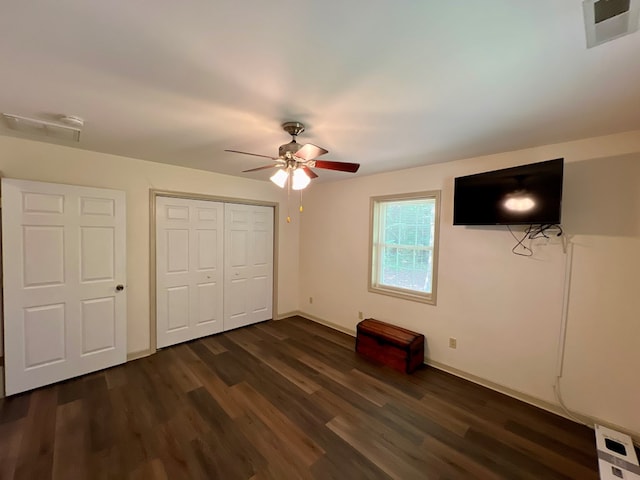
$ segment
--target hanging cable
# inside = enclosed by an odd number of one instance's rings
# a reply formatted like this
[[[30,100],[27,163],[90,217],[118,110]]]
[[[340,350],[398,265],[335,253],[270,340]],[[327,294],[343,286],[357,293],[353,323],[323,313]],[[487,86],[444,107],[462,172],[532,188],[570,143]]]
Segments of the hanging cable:
[[[528,231],[528,235],[530,239],[543,238],[549,239],[550,238],[547,232],[557,230],[556,236],[560,236],[564,233],[562,227],[558,224],[544,224],[540,225],[534,226],[529,227]]]
[[[528,257],[532,256],[534,254],[530,241],[528,246],[524,244],[525,240],[534,240],[540,238],[544,238],[548,240],[551,238],[548,234],[549,231],[556,231],[558,232],[554,235],[558,237],[563,236],[563,228],[558,224],[552,224],[530,225],[525,229],[523,237],[519,239],[511,229],[510,225],[506,224],[507,227],[513,238],[517,241],[516,245],[512,248],[512,253],[516,255]],[[524,251],[524,253],[516,251],[520,246]],[[567,251],[563,241],[563,251]]]
[[[510,225],[506,225],[509,231],[513,237],[518,243],[512,248],[512,253],[516,255],[528,257],[533,255],[533,250],[522,243],[527,239],[528,235],[529,237],[529,233],[531,226],[524,233],[523,237],[519,240],[511,229]],[[518,247],[522,247],[526,253],[521,253],[516,251]]]

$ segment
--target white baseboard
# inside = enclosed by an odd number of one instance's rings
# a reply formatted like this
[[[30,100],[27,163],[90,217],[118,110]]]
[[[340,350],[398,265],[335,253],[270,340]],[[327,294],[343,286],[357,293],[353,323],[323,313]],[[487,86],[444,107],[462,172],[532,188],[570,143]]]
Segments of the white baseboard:
[[[297,315],[328,327],[356,338],[356,331],[354,330],[348,329],[332,322],[330,322],[310,314],[302,312],[299,312]]]
[[[581,413],[572,411],[570,416],[565,412],[561,406],[518,391],[483,378],[430,359],[425,357],[425,363],[432,367],[443,371],[498,392],[573,421],[579,420],[579,422],[591,428],[596,424],[602,425],[617,431],[622,432],[632,437],[636,443],[640,442],[640,432],[635,432],[621,426],[613,424],[610,422]],[[298,312],[297,315],[354,337],[356,336],[356,332],[310,314],[303,312]]]
[[[577,421],[593,429],[595,424],[598,424],[629,435],[637,441],[640,440],[640,432],[634,432],[626,428],[598,418],[578,412],[571,411],[569,416],[561,406],[538,398],[510,388],[505,386],[446,365],[429,359],[425,359],[425,364],[459,377],[514,398],[573,421]]]
[[[297,310],[296,310],[288,312],[278,314],[272,319],[275,320],[280,320],[294,316],[300,316],[301,312]]]

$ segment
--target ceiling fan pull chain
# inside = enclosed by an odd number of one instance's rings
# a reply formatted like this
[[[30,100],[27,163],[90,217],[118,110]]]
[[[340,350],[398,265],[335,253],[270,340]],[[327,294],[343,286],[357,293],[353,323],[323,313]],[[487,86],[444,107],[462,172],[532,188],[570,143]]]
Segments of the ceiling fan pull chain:
[[[303,211],[302,194],[303,190],[301,188],[300,193],[300,201],[299,212],[302,213]]]
[[[291,223],[290,210],[290,205],[291,185],[291,175],[289,175],[287,179],[287,217],[286,219],[287,223]]]

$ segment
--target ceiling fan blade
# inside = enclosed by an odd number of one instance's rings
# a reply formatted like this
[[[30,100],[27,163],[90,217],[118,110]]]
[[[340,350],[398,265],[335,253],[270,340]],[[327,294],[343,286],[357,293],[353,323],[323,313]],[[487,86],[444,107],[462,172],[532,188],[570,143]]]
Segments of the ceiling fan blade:
[[[314,166],[317,168],[327,169],[353,173],[357,172],[361,164],[356,163],[316,160]]]
[[[273,160],[277,160],[278,158],[279,157],[275,157],[257,154],[246,152],[234,150],[227,150],[229,149],[223,151],[227,152],[236,153],[259,157],[268,158]]]
[[[319,176],[314,172],[307,166],[303,166],[299,168],[302,168],[308,176],[312,179],[316,178]]]
[[[309,143],[307,143],[300,148],[294,155],[305,160],[311,160],[316,158],[329,152],[328,150]]]
[[[257,171],[272,168],[274,168],[279,166],[279,164],[274,164],[270,165],[267,165],[255,168],[242,171],[242,173]]]

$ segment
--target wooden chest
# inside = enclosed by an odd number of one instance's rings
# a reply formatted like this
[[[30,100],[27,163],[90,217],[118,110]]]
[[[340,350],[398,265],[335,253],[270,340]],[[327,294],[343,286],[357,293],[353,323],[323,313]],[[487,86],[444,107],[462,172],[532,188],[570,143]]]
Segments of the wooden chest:
[[[394,369],[402,372],[411,373],[424,362],[424,335],[393,325],[373,319],[367,319],[357,323],[356,352],[368,358],[382,363]]]

